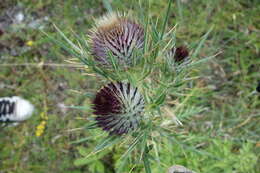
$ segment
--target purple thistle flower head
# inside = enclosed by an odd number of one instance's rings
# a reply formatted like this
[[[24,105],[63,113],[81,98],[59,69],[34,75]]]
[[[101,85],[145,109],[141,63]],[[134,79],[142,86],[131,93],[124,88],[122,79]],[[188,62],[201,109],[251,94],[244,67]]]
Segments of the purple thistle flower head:
[[[120,135],[125,134],[133,130],[137,129],[141,119],[141,115],[144,109],[145,102],[143,96],[139,93],[137,88],[132,86],[128,83],[117,82],[115,83],[110,83],[102,88],[97,94],[93,102],[94,106],[94,114],[97,115],[96,119],[97,125],[103,129],[103,130],[107,131],[111,134]]]
[[[188,49],[184,46],[180,46],[176,48],[175,47],[170,50],[170,53],[173,57],[175,62],[181,62],[186,59],[189,55],[189,53]]]
[[[132,54],[135,49],[142,49],[144,42],[144,30],[140,25],[124,16],[118,14],[112,13],[105,16],[97,22],[95,29],[93,29],[90,36],[91,52],[94,57],[100,64],[107,65],[111,65],[109,57],[113,55],[121,66],[123,64],[129,65],[132,61]]]

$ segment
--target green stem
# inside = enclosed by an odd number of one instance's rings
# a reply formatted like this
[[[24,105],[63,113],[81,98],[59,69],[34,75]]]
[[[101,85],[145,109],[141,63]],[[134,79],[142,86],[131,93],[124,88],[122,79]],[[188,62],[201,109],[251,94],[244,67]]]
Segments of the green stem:
[[[147,146],[146,144],[144,153],[143,158],[143,159],[145,170],[146,173],[152,173],[151,170],[150,163],[148,158],[148,154],[149,150]]]

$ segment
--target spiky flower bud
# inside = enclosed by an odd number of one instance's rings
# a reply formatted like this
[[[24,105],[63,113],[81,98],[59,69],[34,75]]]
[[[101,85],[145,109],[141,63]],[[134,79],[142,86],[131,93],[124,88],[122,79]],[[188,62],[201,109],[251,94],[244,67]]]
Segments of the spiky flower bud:
[[[91,52],[94,57],[100,64],[107,65],[111,65],[111,60],[109,59],[112,54],[115,57],[119,65],[120,64],[127,65],[131,64],[132,60],[131,58],[134,50],[142,48],[144,43],[144,30],[140,25],[124,16],[118,14],[112,13],[105,16],[97,22],[96,27],[92,31],[90,36]]]
[[[188,49],[184,46],[180,46],[176,48],[175,47],[170,50],[170,54],[174,59],[175,62],[181,62],[186,59],[189,55],[189,53]]]
[[[97,115],[96,119],[97,125],[103,129],[103,130],[107,131],[111,134],[120,135],[125,134],[133,130],[137,129],[141,119],[141,115],[143,111],[145,105],[143,96],[139,93],[137,88],[132,86],[128,83],[117,82],[115,83],[110,83],[102,88],[97,94],[93,102],[94,106],[94,114]]]
[[[0,121],[5,122],[9,121],[12,122],[16,122],[23,121],[27,119],[32,115],[34,108],[32,104],[26,100],[22,98],[17,96],[12,96],[14,97],[6,97],[0,98]]]

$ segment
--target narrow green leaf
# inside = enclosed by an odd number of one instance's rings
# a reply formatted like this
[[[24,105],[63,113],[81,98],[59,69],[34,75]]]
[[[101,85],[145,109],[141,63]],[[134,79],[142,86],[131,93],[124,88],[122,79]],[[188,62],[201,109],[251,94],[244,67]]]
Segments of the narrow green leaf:
[[[103,152],[90,157],[85,157],[77,159],[74,161],[74,165],[79,166],[85,165],[98,160],[104,157],[109,151],[105,151]]]
[[[77,56],[75,57],[81,56],[73,50],[66,46],[63,42],[59,41],[49,34],[43,31],[41,32],[46,35],[50,40],[58,45],[62,48],[64,49],[72,55]]]
[[[89,106],[66,106],[66,108],[69,108],[83,110],[87,110],[87,111],[91,110],[91,107]]]
[[[103,141],[102,139],[102,142],[95,147],[94,152],[101,151],[99,150],[104,150],[104,149],[114,145],[115,144],[121,140],[121,138],[116,136],[110,136],[106,137]]]
[[[166,94],[163,92],[155,102],[155,105],[161,105],[164,101],[166,97]]]
[[[119,66],[118,59],[113,55],[111,51],[108,52],[109,58],[108,58],[110,62],[111,64],[112,62],[112,65],[113,69],[117,72],[119,68]]]
[[[122,161],[120,164],[119,169],[118,167],[118,172],[122,172],[123,169],[129,156],[136,146],[141,140],[144,134],[143,133],[139,133],[128,149],[120,158],[119,160],[123,160]]]
[[[148,158],[148,154],[149,150],[147,146],[146,145],[144,156],[143,154],[143,159],[145,170],[146,173],[151,173],[151,171],[150,162]]]
[[[162,40],[166,27],[169,16],[171,6],[172,0],[169,0],[168,3],[167,11],[165,17],[164,16],[164,21],[161,33],[160,38],[160,40]]]
[[[209,34],[213,29],[213,27],[211,27],[208,31],[203,37],[202,39],[199,43],[195,50],[195,51],[192,55],[192,57],[196,57],[197,56],[199,52],[206,40]]]
[[[212,55],[214,56],[207,57],[193,63],[189,65],[188,66],[188,67],[192,67],[198,65],[202,63],[204,63],[210,60],[211,59],[215,58],[216,56],[217,55]]]
[[[53,25],[58,32],[63,38],[65,40],[66,40],[69,45],[76,51],[81,54],[82,54],[82,50],[69,39],[55,24]]]
[[[85,125],[84,129],[88,130],[86,129],[92,129],[97,128],[96,122],[92,123],[88,123],[87,125]]]

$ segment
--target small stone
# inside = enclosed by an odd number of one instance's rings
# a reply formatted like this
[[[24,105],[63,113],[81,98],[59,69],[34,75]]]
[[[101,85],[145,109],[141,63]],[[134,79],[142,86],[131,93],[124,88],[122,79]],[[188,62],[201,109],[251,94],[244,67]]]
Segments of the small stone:
[[[16,19],[17,23],[21,23],[24,19],[24,14],[22,12],[18,12],[15,16],[15,21]]]
[[[183,166],[179,165],[175,165],[169,168],[167,173],[197,173],[188,169]]]

